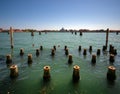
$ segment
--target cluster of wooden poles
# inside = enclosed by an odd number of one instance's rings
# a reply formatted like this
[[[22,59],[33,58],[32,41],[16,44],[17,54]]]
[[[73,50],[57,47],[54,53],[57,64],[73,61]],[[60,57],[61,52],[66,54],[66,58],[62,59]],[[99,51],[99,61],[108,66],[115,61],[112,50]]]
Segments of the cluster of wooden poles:
[[[107,75],[107,79],[113,81],[116,79],[116,73],[115,75],[116,68],[113,66],[109,66],[108,69]],[[79,73],[80,69],[81,68],[77,65],[76,64],[73,68],[73,81],[78,81],[80,77]],[[11,65],[10,68],[10,77],[12,77],[13,78],[18,76],[18,69],[17,65]],[[113,48],[115,47],[111,45],[110,46],[109,50],[110,54],[109,61],[112,62],[116,61],[114,60],[114,56],[117,54],[117,50]],[[44,69],[43,79],[46,80],[50,79],[50,66],[45,66]],[[73,55],[69,54],[69,51],[66,45],[64,49],[65,50],[65,54],[68,55],[69,55],[68,62],[70,64],[72,64],[73,63],[72,56]],[[106,42],[104,47],[103,45],[103,51],[106,51],[107,49],[108,41],[108,37],[109,29],[107,29],[106,32]],[[10,28],[10,32],[11,48],[15,47],[12,45],[14,45],[13,40],[13,30],[11,26]],[[6,63],[8,64],[12,63],[11,55],[7,55],[6,58]],[[28,54],[28,64],[31,64],[33,62],[32,59],[32,54]],[[91,61],[94,65],[96,62],[96,54],[93,54],[92,57]],[[53,46],[53,49],[51,51],[51,56],[54,56],[55,54],[56,46]],[[20,49],[20,55],[23,56],[24,54],[24,49],[22,49],[24,48]],[[36,49],[36,56],[39,56],[40,52],[39,49]],[[86,55],[87,53],[87,49],[84,49],[83,51],[83,55]],[[97,55],[100,55],[101,50],[99,49],[97,49]],[[92,46],[90,46],[89,49],[90,53],[92,50]],[[31,32],[31,36],[34,36],[34,34],[35,33]],[[81,47],[80,45],[78,50],[81,51]],[[43,48],[41,45],[40,50],[43,50]],[[82,32],[80,32],[81,37],[82,36]],[[75,36],[77,33],[78,32],[75,32]],[[41,32],[38,33],[41,34]]]
[[[79,81],[80,76],[79,73],[80,67],[77,65],[76,64],[73,68],[73,81],[75,82]],[[16,78],[18,75],[18,66],[14,64],[10,66],[10,77],[12,78]],[[50,80],[51,76],[50,75],[50,66],[44,66],[43,69],[44,70],[43,79],[46,81]],[[12,63],[11,55],[7,55],[6,57],[7,57],[6,63]],[[32,54],[28,54],[28,63],[32,63]]]
[[[113,81],[116,79],[116,73],[115,75],[116,68],[113,66],[109,66],[108,69],[107,75],[107,79]],[[117,50],[113,48],[115,47],[111,45],[110,44],[109,51],[110,55],[109,57],[109,61],[113,63],[115,61],[114,56],[117,55]],[[73,81],[78,81],[80,77],[79,73],[80,69],[80,66],[76,65],[73,67]],[[11,77],[13,78],[18,76],[18,69],[17,65],[11,65],[10,68],[10,77]],[[50,66],[44,66],[43,70],[44,69],[43,79],[45,80],[49,80],[50,78]],[[72,64],[73,63],[72,54],[69,54],[69,50],[67,46],[64,47],[65,55],[68,56],[68,64]],[[97,51],[95,55],[94,53],[92,56],[91,63],[94,64],[96,63],[96,55],[99,56],[101,53],[101,49],[97,49]],[[12,64],[12,59],[10,54],[6,55],[6,64]],[[33,54],[28,54],[28,64],[31,64],[33,62],[32,55]],[[39,46],[41,47],[38,49],[36,49],[36,56],[39,56],[40,54],[40,49],[41,51],[43,50],[43,46]],[[56,51],[56,46],[53,46],[52,50],[51,48],[51,56],[54,56]],[[20,56],[23,56],[24,54],[24,50],[22,47],[20,50]],[[83,49],[83,55],[86,56],[87,54],[87,49]],[[92,50],[92,46],[89,46],[89,51],[91,54]],[[81,50],[81,46],[80,47],[79,45],[78,50],[80,53],[82,49]],[[104,45],[103,47],[103,53],[104,51]]]

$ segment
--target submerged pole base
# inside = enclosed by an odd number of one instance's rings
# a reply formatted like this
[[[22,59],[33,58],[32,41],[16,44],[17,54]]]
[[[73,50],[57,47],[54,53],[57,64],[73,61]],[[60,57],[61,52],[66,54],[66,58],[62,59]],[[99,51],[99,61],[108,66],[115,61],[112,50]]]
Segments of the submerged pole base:
[[[13,47],[15,46],[11,45],[11,49],[15,48]]]
[[[73,75],[73,82],[78,82],[80,78],[80,76],[77,76]]]
[[[116,75],[108,73],[107,74],[107,80],[112,81],[116,80]]]
[[[43,76],[43,80],[45,81],[49,81],[51,77],[50,75],[48,76]]]

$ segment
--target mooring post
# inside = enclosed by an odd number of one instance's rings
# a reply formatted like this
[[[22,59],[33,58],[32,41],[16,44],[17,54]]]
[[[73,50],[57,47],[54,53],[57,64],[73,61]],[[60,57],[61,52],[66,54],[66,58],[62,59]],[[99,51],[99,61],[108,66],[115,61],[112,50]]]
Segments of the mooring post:
[[[51,56],[54,56],[55,54],[55,49],[51,49]]]
[[[40,46],[40,50],[42,51],[43,50],[43,46]]]
[[[79,45],[78,51],[81,51],[81,45]]]
[[[86,55],[87,53],[87,49],[84,49],[83,51],[83,55]]]
[[[92,52],[92,46],[89,46],[89,52]]]
[[[20,50],[20,56],[23,56],[24,54],[24,49],[22,47]]]
[[[10,66],[10,77],[13,78],[14,78],[18,76],[18,69],[17,65],[14,65]]]
[[[94,53],[92,56],[91,62],[94,64],[96,63],[96,55]]]
[[[64,50],[68,49],[67,48],[67,46],[65,44]]]
[[[50,76],[51,78],[50,73],[50,66],[44,66],[44,70],[43,79],[46,80],[50,80]]]
[[[38,49],[36,49],[36,56],[39,56],[40,52],[40,50]]]
[[[106,42],[105,47],[106,45],[106,49],[107,51],[108,41],[108,40],[109,28],[106,30]]]
[[[56,52],[56,46],[54,44],[53,48]]]
[[[39,31],[39,35],[41,35],[41,31]]]
[[[31,36],[34,36],[34,31],[31,31]]]
[[[80,31],[80,36],[82,36],[82,31]]]
[[[115,61],[114,56],[115,58],[114,54],[110,54],[109,59],[110,62],[113,63]]]
[[[80,69],[81,68],[77,65],[76,64],[73,68],[73,73],[72,77],[73,75],[73,80],[74,82],[78,82],[80,77],[79,71]]]
[[[32,54],[28,54],[28,64],[31,64],[33,62],[32,58]]]
[[[101,51],[100,49],[97,49],[97,55],[100,55]]]
[[[70,54],[69,53],[68,47],[67,49],[66,47],[65,54],[66,55]]]
[[[113,66],[109,66],[108,69],[107,75],[107,79],[110,81],[114,81],[116,78],[116,68]]]
[[[72,58],[72,54],[69,54],[68,59],[68,64],[72,64],[73,62]]]
[[[14,46],[13,39],[13,30],[11,26],[10,29],[9,33],[10,31],[10,38],[11,48],[12,50]]]
[[[6,56],[6,64],[11,64],[12,62],[11,56],[12,55],[8,54]]]

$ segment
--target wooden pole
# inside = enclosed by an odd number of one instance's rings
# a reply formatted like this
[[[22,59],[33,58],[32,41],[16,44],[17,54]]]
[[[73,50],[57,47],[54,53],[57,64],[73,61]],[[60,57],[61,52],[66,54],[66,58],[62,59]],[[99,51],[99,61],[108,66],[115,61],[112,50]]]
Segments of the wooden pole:
[[[17,77],[18,75],[18,66],[17,65],[14,65],[10,66],[10,77],[13,78]]]
[[[76,64],[73,68],[73,76],[72,74],[73,78],[74,83],[75,82],[79,81],[80,76],[79,73],[80,67],[77,65]]]
[[[11,26],[10,29],[9,33],[10,31],[10,38],[11,48],[12,50],[14,46],[13,39],[13,30]]]
[[[109,29],[109,27],[106,32],[106,42],[105,47],[106,45],[106,51],[107,49],[108,43],[108,39]]]
[[[44,70],[43,79],[46,80],[50,80],[51,76],[50,75],[50,66],[44,66]]]

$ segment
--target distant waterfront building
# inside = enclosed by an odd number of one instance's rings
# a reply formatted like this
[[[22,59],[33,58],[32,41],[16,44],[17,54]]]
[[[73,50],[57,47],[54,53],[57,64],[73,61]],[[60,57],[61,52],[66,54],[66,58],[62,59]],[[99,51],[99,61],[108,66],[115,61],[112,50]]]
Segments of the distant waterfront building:
[[[14,32],[24,32],[22,30],[18,29],[14,29]]]
[[[2,30],[4,29],[0,28],[0,32],[4,31]]]
[[[65,32],[66,31],[62,26],[62,29],[60,29],[60,32]]]

